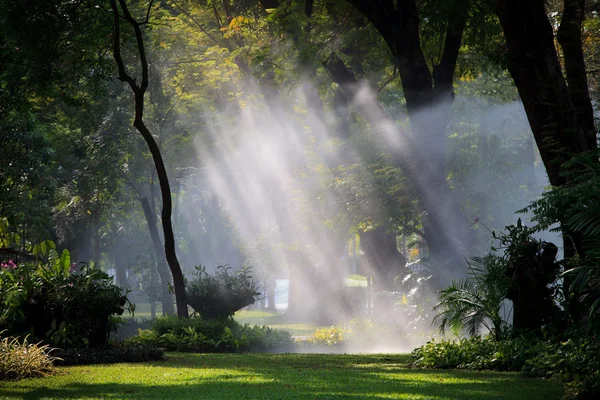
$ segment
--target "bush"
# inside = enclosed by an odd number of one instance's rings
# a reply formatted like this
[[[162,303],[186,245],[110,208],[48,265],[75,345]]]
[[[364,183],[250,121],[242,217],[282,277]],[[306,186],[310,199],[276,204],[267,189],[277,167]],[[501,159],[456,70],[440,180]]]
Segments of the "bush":
[[[0,301],[3,307],[0,316],[0,329],[4,329],[13,336],[23,336],[29,333],[32,338],[60,347],[81,347],[107,344],[110,331],[115,331],[120,320],[118,316],[122,314],[128,301],[126,295],[122,289],[112,283],[112,279],[102,271],[84,266],[77,268],[70,263],[70,255],[66,250],[60,255],[51,247],[47,252],[46,261],[17,265],[0,269]]]
[[[45,376],[54,372],[53,361],[58,359],[49,355],[50,349],[48,345],[42,345],[38,343],[29,343],[27,336],[22,340],[12,337],[0,338],[0,380],[12,380],[40,376]]]
[[[387,348],[394,347],[405,348],[408,341],[422,342],[422,340],[417,338],[418,332],[405,332],[404,327],[394,322],[365,318],[355,318],[348,321],[326,328],[318,329],[311,335],[301,342],[302,345],[315,346],[327,346],[348,345],[352,346],[353,351],[371,351],[384,343]]]
[[[558,379],[566,384],[567,398],[584,400],[600,398],[600,360],[597,355],[600,354],[600,341],[595,338],[586,338],[572,339],[559,343],[521,336],[516,338],[497,341],[487,338],[474,337],[457,341],[431,341],[413,351],[412,354],[415,359],[414,366],[429,368],[454,368],[522,371],[525,375]]]
[[[160,347],[173,351],[194,352],[239,352],[243,351],[260,352],[291,351],[294,346],[294,342],[289,333],[267,327],[251,326],[247,324],[242,326],[230,318],[223,320],[207,320],[200,318],[181,319],[174,317],[163,317],[151,322],[151,328],[146,330],[138,329],[138,335],[125,340],[129,345],[142,345]]]
[[[596,338],[578,338],[559,343],[554,343],[528,360],[523,371],[528,375],[533,376],[550,377],[558,379],[566,383],[568,397],[575,399],[595,399],[600,398],[600,360],[598,356],[600,352],[600,340]]]
[[[489,369],[503,371],[521,371],[528,360],[548,348],[548,343],[534,338],[530,339],[522,337],[500,341],[495,341],[490,338],[472,337],[456,341],[444,340],[437,342],[433,340],[414,350],[412,354],[415,359],[414,366],[428,368],[454,368],[477,369]]]
[[[339,326],[331,326],[331,327],[322,329],[318,329],[310,336],[306,339],[306,343],[311,345],[322,346],[332,346],[342,344],[347,338],[349,331]]]
[[[163,349],[151,346],[143,345],[130,345],[118,342],[106,346],[100,347],[62,350],[56,349],[53,353],[54,356],[58,357],[54,363],[56,365],[78,365],[99,364],[122,363],[132,363],[164,360],[164,353]]]
[[[246,306],[253,304],[260,293],[257,284],[253,281],[253,277],[250,268],[244,268],[237,272],[230,273],[231,269],[229,266],[218,266],[214,275],[210,275],[206,272],[204,267],[196,267],[196,274],[195,279],[186,284],[186,295],[188,303],[191,307],[205,319],[225,319],[232,316],[237,311]]]

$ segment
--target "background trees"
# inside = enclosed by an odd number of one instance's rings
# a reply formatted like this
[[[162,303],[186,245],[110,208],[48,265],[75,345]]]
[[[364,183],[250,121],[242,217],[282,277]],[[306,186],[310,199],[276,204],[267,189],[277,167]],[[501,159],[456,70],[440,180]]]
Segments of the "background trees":
[[[422,258],[443,286],[453,277],[465,275],[464,256],[479,252],[489,234],[476,220],[495,230],[511,222],[512,214],[540,194],[546,168],[552,186],[567,185],[569,177],[560,173],[561,162],[596,146],[591,102],[597,90],[584,79],[595,50],[597,17],[580,1],[519,3],[507,1],[491,2],[383,1],[187,2],[118,2],[122,18],[114,20],[110,2],[64,2],[56,0],[44,5],[4,2],[0,106],[3,151],[8,162],[0,168],[0,211],[27,241],[51,235],[77,258],[114,272],[120,284],[138,287],[140,279],[149,288],[159,281],[164,313],[171,311],[170,277],[165,267],[179,259],[181,272],[172,282],[181,294],[183,276],[197,265],[254,265],[271,297],[276,279],[291,277],[290,307],[310,315],[330,298],[344,299],[343,277],[360,266],[383,282],[408,273],[404,264]],[[560,219],[580,256],[585,256],[585,232]],[[123,62],[116,69],[111,58],[111,37],[116,21],[121,23],[114,50]],[[131,130],[131,114],[153,147],[151,152]],[[117,75],[134,85],[136,107],[116,80]],[[427,244],[428,257],[411,256],[417,242]],[[164,166],[158,174],[152,165],[160,152]],[[46,33],[36,15],[54,30]],[[156,232],[156,224],[167,224],[166,232]],[[128,5],[132,16],[128,19],[121,6]],[[332,314],[347,306],[341,299]],[[156,248],[168,247],[169,258]]]

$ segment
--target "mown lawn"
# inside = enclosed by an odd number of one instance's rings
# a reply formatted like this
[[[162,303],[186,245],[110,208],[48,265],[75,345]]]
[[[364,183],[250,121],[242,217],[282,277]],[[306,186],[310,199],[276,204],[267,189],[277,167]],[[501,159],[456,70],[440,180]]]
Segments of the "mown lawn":
[[[313,334],[317,328],[324,328],[310,323],[304,323],[297,321],[290,321],[286,315],[277,313],[256,310],[248,311],[239,311],[234,315],[234,319],[241,324],[260,325],[258,326],[266,325],[272,328],[288,331],[294,336],[307,336]]]
[[[0,398],[5,399],[191,399],[432,399],[499,399],[548,400],[559,399],[564,391],[559,384],[547,381],[524,378],[517,374],[450,370],[442,371],[406,369],[406,364],[410,357],[406,355],[310,355],[302,354],[280,355],[258,354],[168,354],[168,361],[139,364],[125,364],[60,368],[60,375],[16,382],[0,382]]]

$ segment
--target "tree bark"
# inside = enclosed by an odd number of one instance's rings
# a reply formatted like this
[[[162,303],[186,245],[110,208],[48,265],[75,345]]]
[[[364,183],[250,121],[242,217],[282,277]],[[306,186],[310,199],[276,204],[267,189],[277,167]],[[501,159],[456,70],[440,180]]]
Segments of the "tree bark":
[[[522,1],[518,0],[497,0],[496,9],[505,37],[508,54],[508,68],[515,82],[524,107],[551,184],[558,187],[567,181],[559,172],[564,160],[563,152],[580,153],[588,149],[588,141],[584,129],[577,119],[577,113],[571,94],[563,76],[554,43],[554,34],[546,13],[543,0]]]
[[[161,287],[162,307],[163,315],[174,315],[174,310],[172,297],[169,291],[169,285],[170,281],[168,269],[165,256],[163,250],[162,252],[163,246],[161,242],[157,228],[153,210],[151,208],[147,198],[141,198],[141,202],[149,230],[155,253],[157,264],[157,269],[161,282]]]
[[[161,191],[162,203],[162,210],[161,215],[164,237],[165,254],[172,274],[177,307],[178,317],[189,318],[185,292],[185,288],[183,276],[176,253],[174,234],[171,220],[172,208],[171,192],[168,178],[161,152],[151,133],[143,122],[144,102],[144,96],[148,86],[148,66],[141,29],[141,25],[147,23],[152,1],[150,2],[146,19],[143,23],[136,21],[129,12],[125,0],[119,0],[119,4],[126,20],[134,30],[142,71],[142,80],[140,84],[126,72],[120,49],[120,16],[117,5],[116,0],[111,0],[111,6],[114,17],[113,46],[113,55],[117,64],[120,80],[129,84],[134,94],[135,112],[134,125],[140,133],[146,142],[154,161]]]
[[[594,124],[593,108],[590,99],[582,43],[582,27],[585,15],[585,0],[565,0],[563,16],[558,31],[557,38],[563,52],[566,75],[569,90],[571,94],[573,103],[576,109],[576,116],[578,121],[581,125],[588,149],[594,149],[597,145],[596,132]]]

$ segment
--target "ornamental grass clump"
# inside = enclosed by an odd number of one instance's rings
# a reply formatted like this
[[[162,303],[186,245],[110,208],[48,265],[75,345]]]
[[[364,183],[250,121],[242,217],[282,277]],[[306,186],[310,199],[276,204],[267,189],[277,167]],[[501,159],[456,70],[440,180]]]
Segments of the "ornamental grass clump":
[[[30,377],[45,376],[53,373],[55,369],[52,363],[58,358],[48,355],[52,349],[47,345],[42,345],[39,343],[28,343],[28,336],[22,340],[12,337],[5,337],[0,339],[0,380],[16,380]]]

